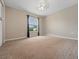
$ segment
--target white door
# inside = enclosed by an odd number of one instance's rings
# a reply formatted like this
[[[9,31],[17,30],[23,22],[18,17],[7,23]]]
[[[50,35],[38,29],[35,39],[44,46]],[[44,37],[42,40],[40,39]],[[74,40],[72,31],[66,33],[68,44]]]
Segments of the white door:
[[[2,21],[0,19],[0,46],[2,46]]]

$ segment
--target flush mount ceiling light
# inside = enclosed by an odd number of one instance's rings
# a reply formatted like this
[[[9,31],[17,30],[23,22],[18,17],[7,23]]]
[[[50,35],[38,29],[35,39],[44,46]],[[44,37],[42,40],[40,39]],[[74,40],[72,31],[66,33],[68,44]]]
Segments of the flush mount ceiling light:
[[[48,0],[40,0],[38,9],[41,11],[46,11],[47,10],[49,5],[47,1]]]

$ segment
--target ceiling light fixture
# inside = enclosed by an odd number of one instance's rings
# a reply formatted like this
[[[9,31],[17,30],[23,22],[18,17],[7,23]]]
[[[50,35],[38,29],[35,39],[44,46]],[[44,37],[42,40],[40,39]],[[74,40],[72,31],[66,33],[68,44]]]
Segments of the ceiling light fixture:
[[[48,9],[48,5],[49,5],[47,1],[48,0],[40,0],[39,7],[38,9],[41,11],[46,11]]]

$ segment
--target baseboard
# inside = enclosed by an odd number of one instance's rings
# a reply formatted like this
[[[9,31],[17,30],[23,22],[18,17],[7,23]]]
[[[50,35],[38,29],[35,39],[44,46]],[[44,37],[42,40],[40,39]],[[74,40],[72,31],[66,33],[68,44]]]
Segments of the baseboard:
[[[10,41],[14,40],[25,39],[27,37],[21,37],[17,38],[7,39],[4,41]]]
[[[78,40],[78,38],[75,38],[63,36],[51,34],[52,35],[48,34],[45,34],[48,36],[52,36],[57,37],[69,39]]]

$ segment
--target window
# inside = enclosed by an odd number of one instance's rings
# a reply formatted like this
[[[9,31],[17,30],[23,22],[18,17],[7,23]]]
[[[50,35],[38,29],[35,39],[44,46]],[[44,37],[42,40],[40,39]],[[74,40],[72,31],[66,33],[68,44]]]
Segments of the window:
[[[37,17],[29,16],[29,31],[38,31],[38,18]]]

